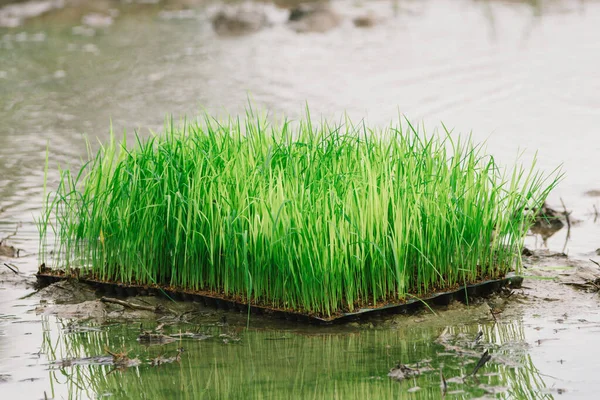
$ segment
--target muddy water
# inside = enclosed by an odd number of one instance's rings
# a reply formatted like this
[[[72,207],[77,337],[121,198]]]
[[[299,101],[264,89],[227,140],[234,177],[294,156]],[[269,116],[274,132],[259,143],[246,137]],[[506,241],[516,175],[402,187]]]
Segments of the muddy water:
[[[433,129],[442,120],[446,126],[488,142],[488,148],[502,164],[511,164],[522,149],[526,161],[538,150],[538,165],[548,171],[562,163],[567,175],[549,202],[559,208],[561,197],[570,210],[573,224],[565,250],[574,258],[588,259],[600,245],[595,210],[600,209],[600,198],[584,192],[600,188],[597,125],[600,115],[600,76],[597,71],[600,42],[595,40],[600,3],[585,1],[405,1],[333,2],[342,23],[325,33],[297,33],[284,23],[286,11],[270,4],[262,5],[272,25],[247,36],[217,36],[209,22],[220,6],[206,1],[167,1],[158,5],[105,1],[92,2],[41,1],[9,13],[1,1],[0,5],[0,65],[0,239],[18,231],[7,243],[22,250],[19,258],[0,257],[27,275],[36,270],[37,232],[33,222],[42,205],[45,152],[50,158],[49,184],[56,181],[56,166],[79,166],[86,153],[83,135],[105,141],[110,122],[116,132],[160,130],[167,112],[179,117],[205,109],[222,116],[243,111],[250,96],[254,107],[268,109],[275,115],[300,116],[307,100],[313,116],[339,117],[342,112],[374,124],[386,124],[400,113]],[[104,326],[93,334],[65,333],[64,321],[37,315],[40,297],[20,299],[34,289],[3,275],[0,291],[0,391],[25,394],[27,398],[91,396],[112,393],[117,397],[132,397],[142,387],[149,391],[148,397],[165,397],[181,386],[190,398],[223,396],[249,386],[249,371],[255,371],[252,389],[276,398],[288,388],[306,394],[321,387],[326,394],[335,386],[342,393],[404,393],[417,384],[425,394],[439,389],[439,373],[432,372],[395,386],[385,375],[397,360],[409,364],[431,358],[432,369],[439,369],[443,350],[435,341],[445,326],[357,328],[348,332],[298,332],[296,327],[277,326],[268,331],[256,330],[265,321],[253,321],[239,344],[216,340],[186,345],[181,362],[167,365],[159,374],[147,364],[106,376],[106,366],[90,365],[49,371],[48,361],[69,356],[51,351],[49,343],[83,357],[105,354],[103,346],[132,349],[132,355],[146,361],[155,356],[135,344],[136,327]],[[507,341],[527,345],[527,350],[506,362],[493,358],[486,384],[518,390],[556,395],[559,389],[583,396],[598,390],[589,353],[600,323],[595,295],[573,294],[571,288],[560,297],[579,304],[575,310],[546,300],[514,305],[501,328],[520,333],[518,338],[487,337],[488,345],[500,346]],[[564,229],[544,242],[541,237],[530,237],[529,245],[563,250],[566,233]],[[374,17],[375,25],[364,30],[353,26],[352,18],[367,15]],[[478,382],[460,386],[464,397],[484,395]],[[476,335],[480,323],[470,322],[459,334]],[[166,368],[173,380],[163,385],[156,379]],[[527,387],[521,389],[523,379],[514,379],[512,373],[527,374]],[[456,354],[448,364],[456,365],[467,362]],[[488,316],[482,323],[488,330],[493,323]],[[288,338],[281,342],[270,340],[279,335]],[[565,260],[557,260],[554,267],[564,267]],[[163,351],[173,355],[176,344]],[[456,377],[469,371],[457,368]],[[458,323],[445,320],[451,328]]]

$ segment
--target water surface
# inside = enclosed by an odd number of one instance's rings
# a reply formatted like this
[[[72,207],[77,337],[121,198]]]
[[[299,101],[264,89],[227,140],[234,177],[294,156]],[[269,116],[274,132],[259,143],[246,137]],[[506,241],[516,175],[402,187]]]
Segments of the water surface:
[[[84,135],[96,146],[109,137],[109,125],[117,132],[138,130],[143,138],[160,129],[169,113],[180,119],[206,110],[218,116],[243,112],[248,102],[277,116],[300,117],[307,101],[314,117],[340,118],[345,111],[355,120],[382,126],[402,114],[432,130],[442,122],[455,132],[472,133],[476,141],[487,140],[489,150],[501,164],[511,164],[523,150],[522,160],[529,161],[537,150],[538,166],[549,172],[561,163],[567,176],[549,200],[557,208],[562,199],[576,221],[565,251],[581,259],[595,256],[599,226],[593,214],[600,201],[584,192],[600,188],[597,127],[600,116],[599,40],[595,40],[600,12],[600,3],[591,1],[397,1],[334,2],[332,7],[344,17],[340,26],[325,33],[298,34],[283,23],[285,10],[266,3],[273,26],[251,35],[236,37],[217,36],[209,21],[219,5],[211,2],[166,2],[160,5],[106,1],[56,9],[11,27],[0,28],[0,239],[19,229],[11,244],[26,251],[23,258],[9,260],[26,274],[36,270],[37,233],[34,222],[41,209],[46,152],[49,158],[49,186],[57,182],[57,167],[78,167],[87,156]],[[262,331],[253,325],[241,334],[241,342],[224,344],[222,340],[185,344],[181,362],[155,368],[146,364],[106,375],[108,367],[93,365],[49,370],[48,363],[56,358],[92,356],[123,346],[145,361],[163,352],[173,355],[178,344],[157,351],[141,348],[135,340],[140,328],[129,326],[103,326],[99,333],[83,335],[64,333],[63,321],[39,318],[34,311],[39,299],[19,299],[31,290],[2,283],[0,293],[0,374],[11,375],[1,389],[31,398],[96,396],[111,393],[116,397],[167,397],[179,390],[190,398],[224,398],[255,392],[256,397],[279,398],[292,391],[311,398],[312,394],[357,397],[370,393],[408,396],[408,389],[418,385],[423,399],[440,393],[439,366],[448,363],[456,376],[467,374],[472,366],[456,356],[445,362],[435,341],[442,329],[413,327],[299,332],[287,326]],[[485,321],[489,345],[499,348],[508,340],[533,345],[542,332],[563,337],[570,347],[531,349],[510,359],[512,363],[492,362],[484,384],[506,388],[504,395],[522,389],[525,397],[550,396],[563,386],[572,394],[596,393],[595,380],[583,366],[568,375],[560,359],[584,360],[594,334],[559,330],[557,316],[537,318],[535,313],[520,313],[500,329]],[[410,382],[395,383],[385,376],[395,362],[413,363],[430,358],[434,370]],[[380,21],[370,29],[357,29],[350,20],[371,11]],[[448,324],[456,334],[475,337],[481,324]],[[469,383],[457,397],[485,395],[478,383]],[[547,246],[560,251],[565,239],[564,231],[548,239]],[[597,316],[597,306],[591,299],[589,307],[577,315],[591,321]],[[109,18],[110,22],[91,24],[84,18],[93,12]],[[544,246],[543,241],[531,237],[531,246]],[[59,345],[64,353],[49,351]]]

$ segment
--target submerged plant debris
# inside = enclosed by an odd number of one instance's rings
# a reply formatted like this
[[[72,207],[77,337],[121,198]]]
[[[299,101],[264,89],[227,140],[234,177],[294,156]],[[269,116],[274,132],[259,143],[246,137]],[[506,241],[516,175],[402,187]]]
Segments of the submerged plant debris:
[[[209,117],[178,127],[168,123],[164,134],[138,140],[133,148],[113,138],[78,171],[62,170],[59,186],[48,195],[45,212],[39,222],[42,262],[47,263],[48,232],[55,230],[53,266],[73,275],[126,284],[159,285],[210,292],[218,296],[252,304],[325,316],[369,306],[376,306],[484,280],[502,277],[515,266],[519,269],[523,238],[536,217],[527,211],[539,208],[558,179],[558,174],[545,177],[533,168],[516,167],[511,172],[501,169],[483,147],[449,133],[427,136],[406,122],[380,130],[349,122],[313,124],[308,113],[303,121],[274,124],[253,114],[221,123]]]

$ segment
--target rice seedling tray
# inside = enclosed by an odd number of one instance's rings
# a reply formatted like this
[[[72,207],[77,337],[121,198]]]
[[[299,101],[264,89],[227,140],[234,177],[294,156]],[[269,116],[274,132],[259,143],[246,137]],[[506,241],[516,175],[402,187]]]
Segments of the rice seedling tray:
[[[442,306],[447,305],[454,301],[466,302],[471,299],[486,296],[498,292],[504,288],[517,288],[521,286],[523,278],[513,273],[509,273],[502,279],[484,280],[476,283],[464,285],[449,291],[440,291],[420,297],[412,297],[401,303],[393,303],[377,306],[361,308],[353,312],[342,312],[328,317],[274,308],[266,306],[249,304],[242,301],[226,298],[216,293],[189,290],[157,285],[142,285],[107,282],[79,275],[75,273],[67,274],[63,271],[52,270],[42,265],[37,274],[38,284],[43,287],[59,281],[73,279],[91,286],[104,293],[123,297],[141,295],[155,295],[179,301],[191,301],[203,304],[208,307],[237,312],[249,312],[256,315],[268,315],[276,318],[312,324],[328,324],[343,323],[380,315],[391,314],[404,314],[412,312],[426,305]]]
[[[93,154],[88,144],[89,159],[79,170],[61,169],[58,185],[49,189],[46,179],[44,211],[38,221],[40,240],[39,264],[48,265],[47,275],[69,275],[113,293],[129,295],[151,291],[174,298],[196,300],[213,306],[318,323],[342,322],[381,313],[406,311],[426,303],[439,304],[490,292],[513,282],[499,279],[514,267],[520,272],[522,243],[538,209],[562,176],[558,171],[548,175],[518,163],[511,170],[496,164],[494,157],[485,153],[485,146],[454,135],[451,131],[429,135],[401,122],[380,130],[348,121],[312,123],[308,109],[305,118],[281,123],[249,113],[220,122],[209,115],[181,125],[167,124],[163,133],[145,138],[136,135],[135,146],[128,145],[126,133],[120,142],[111,132],[110,141]],[[183,290],[195,287],[204,289],[200,291]]]

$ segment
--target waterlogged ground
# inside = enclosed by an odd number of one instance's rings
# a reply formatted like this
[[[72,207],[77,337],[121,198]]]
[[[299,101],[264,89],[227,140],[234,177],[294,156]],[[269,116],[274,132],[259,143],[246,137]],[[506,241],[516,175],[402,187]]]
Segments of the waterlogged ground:
[[[448,398],[498,397],[511,398],[594,398],[600,389],[597,373],[600,361],[594,356],[600,330],[598,265],[599,227],[600,192],[597,123],[600,117],[600,76],[597,72],[600,41],[594,39],[600,14],[600,3],[593,1],[384,1],[332,2],[340,23],[325,32],[297,32],[298,28],[284,22],[290,1],[257,4],[270,21],[252,34],[233,35],[214,32],[211,21],[221,8],[220,3],[190,0],[149,2],[47,0],[14,4],[0,0],[0,392],[3,398],[183,398],[437,398],[445,391]],[[365,117],[372,124],[386,124],[400,112],[432,128],[442,121],[457,132],[473,132],[475,140],[488,140],[488,149],[502,164],[510,164],[523,148],[525,161],[538,149],[538,165],[548,171],[562,163],[567,175],[549,201],[559,211],[568,208],[570,227],[555,232],[541,227],[526,243],[537,252],[527,259],[525,288],[466,306],[454,304],[447,309],[335,327],[308,327],[204,309],[192,304],[160,303],[173,312],[128,311],[117,305],[101,303],[94,292],[78,286],[60,285],[37,293],[31,278],[37,267],[37,236],[34,220],[41,210],[46,149],[50,158],[49,183],[56,182],[57,165],[78,167],[87,154],[82,134],[106,141],[110,121],[115,131],[160,130],[166,113],[194,115],[203,108],[220,115],[242,112],[250,95],[255,107],[268,109],[276,116],[299,117],[307,100],[313,116],[339,117],[344,110],[357,121]],[[148,345],[137,341],[142,333],[169,343]],[[486,349],[492,358],[471,376]],[[156,305],[157,299],[129,299],[145,306]],[[388,377],[389,371],[400,364],[394,371],[407,377],[400,381]],[[373,22],[359,29],[352,20],[357,18]],[[540,252],[545,247],[569,257]]]

